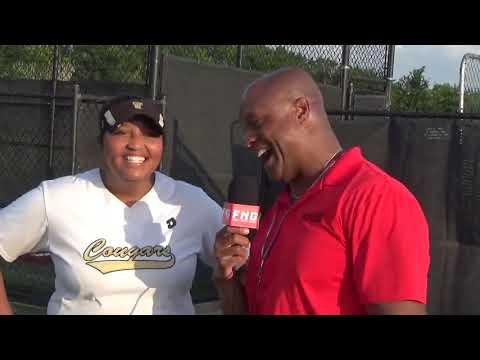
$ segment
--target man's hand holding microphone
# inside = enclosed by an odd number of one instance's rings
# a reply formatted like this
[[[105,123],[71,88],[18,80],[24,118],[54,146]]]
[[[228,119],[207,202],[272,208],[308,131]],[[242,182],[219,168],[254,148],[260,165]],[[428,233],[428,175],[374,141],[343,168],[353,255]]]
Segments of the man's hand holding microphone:
[[[242,228],[230,226],[226,226],[216,234],[215,253],[218,263],[216,277],[225,280],[229,280],[233,278],[236,270],[238,270],[246,264],[249,256],[250,241],[247,237],[250,231],[248,228]]]
[[[258,200],[258,189],[254,182],[256,180],[249,177],[240,177],[231,183],[229,191],[229,202],[225,203],[223,214],[223,222],[226,226],[219,231],[216,235],[215,244],[215,255],[217,259],[217,266],[214,277],[223,302],[223,309],[225,313],[236,314],[245,312],[244,286],[246,281],[243,270],[248,261],[250,250],[250,240],[248,236],[251,236],[255,229],[258,229],[260,214],[260,208],[257,204]]]
[[[226,226],[217,233],[215,245],[215,252],[218,262],[217,275],[226,280],[231,279],[236,271],[246,264],[249,256],[250,241],[247,236],[250,234],[250,229],[258,229],[260,206],[253,205],[235,204],[237,203],[227,202],[224,207],[223,216],[223,221]]]

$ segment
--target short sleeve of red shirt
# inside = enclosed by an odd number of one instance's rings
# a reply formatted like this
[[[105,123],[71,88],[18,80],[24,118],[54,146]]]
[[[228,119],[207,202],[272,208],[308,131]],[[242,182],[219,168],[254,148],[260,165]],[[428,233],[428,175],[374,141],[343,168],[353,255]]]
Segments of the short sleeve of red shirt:
[[[360,187],[350,193],[351,198],[344,201],[343,224],[347,238],[347,243],[353,263],[353,276],[361,304],[374,304],[401,301],[417,301],[426,304],[427,290],[427,279],[429,263],[429,241],[428,226],[422,210],[416,199],[402,184],[391,178],[386,177]]]

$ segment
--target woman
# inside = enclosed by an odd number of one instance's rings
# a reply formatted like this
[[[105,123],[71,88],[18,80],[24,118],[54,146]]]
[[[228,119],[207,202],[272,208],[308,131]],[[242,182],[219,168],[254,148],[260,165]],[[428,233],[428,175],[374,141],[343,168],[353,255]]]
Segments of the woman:
[[[195,272],[197,255],[208,265],[216,264],[213,249],[215,234],[221,227],[221,208],[200,189],[186,183],[174,180],[156,171],[162,158],[164,125],[160,105],[151,100],[124,97],[115,99],[105,106],[101,113],[101,130],[102,164],[100,169],[94,169],[80,174],[42,182],[39,187],[25,194],[0,212],[0,256],[10,263],[25,253],[48,250],[53,261],[56,275],[55,290],[48,304],[47,314],[194,314],[190,291]],[[0,278],[0,312],[11,313],[2,279]]]

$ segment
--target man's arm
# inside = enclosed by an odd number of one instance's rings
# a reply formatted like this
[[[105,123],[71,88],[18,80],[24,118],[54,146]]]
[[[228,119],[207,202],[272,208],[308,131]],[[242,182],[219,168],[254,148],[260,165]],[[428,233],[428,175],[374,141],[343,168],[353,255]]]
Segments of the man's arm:
[[[413,301],[401,301],[397,302],[378,304],[373,304],[367,305],[367,312],[371,315],[427,315],[426,305],[419,302]]]
[[[351,202],[355,213],[351,211],[345,215],[348,235],[351,239],[353,259],[354,276],[359,297],[361,302],[367,305],[366,310],[371,314],[410,314],[415,315],[426,314],[426,306],[428,289],[429,251],[429,237],[428,224],[420,206],[411,193],[401,184],[396,181],[390,180],[383,182],[375,183],[359,192]]]
[[[0,315],[13,315],[13,311],[8,299],[6,292],[6,289],[4,284],[4,280],[1,271],[0,273]]]
[[[238,276],[235,276],[229,280],[217,278],[213,279],[219,293],[220,301],[223,313],[227,315],[246,314],[247,312],[246,302],[244,290],[244,286]]]

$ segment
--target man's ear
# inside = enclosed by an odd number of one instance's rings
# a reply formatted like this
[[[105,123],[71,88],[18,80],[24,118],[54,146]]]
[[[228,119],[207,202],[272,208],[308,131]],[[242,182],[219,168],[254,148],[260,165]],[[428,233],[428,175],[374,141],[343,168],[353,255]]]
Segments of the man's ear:
[[[310,104],[307,98],[305,97],[298,97],[294,102],[296,118],[299,124],[303,125],[308,118],[310,114]]]

